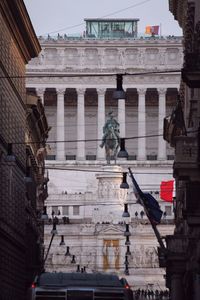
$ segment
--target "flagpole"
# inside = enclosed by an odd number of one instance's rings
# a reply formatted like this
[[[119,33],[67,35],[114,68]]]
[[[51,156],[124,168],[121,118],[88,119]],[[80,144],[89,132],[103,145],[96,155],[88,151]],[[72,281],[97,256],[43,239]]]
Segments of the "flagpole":
[[[166,251],[166,247],[165,246],[158,230],[154,222],[152,222],[151,218],[149,216],[148,211],[142,198],[140,200],[142,205],[143,205],[145,212],[151,225],[156,237],[159,244],[162,250]],[[134,178],[132,172],[130,168],[128,168],[133,184],[134,184]]]

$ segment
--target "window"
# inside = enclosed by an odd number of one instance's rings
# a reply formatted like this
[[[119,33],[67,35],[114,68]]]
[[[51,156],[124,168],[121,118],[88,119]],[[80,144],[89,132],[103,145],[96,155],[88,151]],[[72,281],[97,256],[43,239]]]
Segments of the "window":
[[[171,216],[172,214],[172,206],[165,206],[165,211],[167,216]]]
[[[66,160],[76,160],[76,155],[66,155]]]
[[[124,31],[125,23],[123,22],[124,23],[118,22],[120,23],[116,22],[113,22],[111,26],[112,26],[112,30],[117,31]]]
[[[152,155],[147,155],[147,160],[157,160],[157,155],[151,154]]]
[[[55,160],[56,158],[56,156],[54,155],[47,155],[46,160]]]
[[[174,160],[174,155],[170,155],[172,154],[168,155],[167,156],[167,160]]]
[[[96,155],[86,155],[86,160],[96,160]]]
[[[79,215],[80,209],[80,207],[78,206],[73,206],[73,215]]]
[[[62,209],[62,215],[67,216],[69,215],[69,206],[63,206]]]
[[[135,155],[129,155],[128,158],[128,160],[136,160],[137,158],[137,156]]]

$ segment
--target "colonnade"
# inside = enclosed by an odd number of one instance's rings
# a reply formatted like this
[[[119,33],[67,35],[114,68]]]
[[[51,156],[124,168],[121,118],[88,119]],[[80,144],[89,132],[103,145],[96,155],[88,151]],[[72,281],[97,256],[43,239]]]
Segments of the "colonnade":
[[[56,160],[61,161],[65,161],[65,122],[64,115],[65,107],[64,102],[65,88],[56,88],[57,98],[57,117],[56,126],[57,130],[56,139],[57,140],[56,147]],[[77,145],[76,160],[81,161],[85,160],[85,93],[85,89],[81,88],[76,88],[77,96]],[[145,97],[147,89],[145,88],[137,88],[138,98],[138,136],[143,138],[138,138],[138,147],[137,160],[144,161],[146,160],[146,112]],[[163,119],[166,115],[166,96],[167,88],[158,88],[157,90],[159,99],[158,104],[158,160],[166,160],[166,143],[163,139],[162,133],[163,131]],[[97,120],[98,127],[97,130],[97,139],[101,141],[102,135],[102,130],[105,123],[105,97],[106,89],[102,88],[97,88],[98,99]],[[120,136],[125,138],[125,114],[126,116],[125,107],[125,99],[120,99],[118,102],[118,121],[120,125]],[[96,154],[97,160],[105,160],[105,150],[99,147],[98,146]],[[36,88],[37,94],[41,99],[44,104],[44,98],[45,88]]]

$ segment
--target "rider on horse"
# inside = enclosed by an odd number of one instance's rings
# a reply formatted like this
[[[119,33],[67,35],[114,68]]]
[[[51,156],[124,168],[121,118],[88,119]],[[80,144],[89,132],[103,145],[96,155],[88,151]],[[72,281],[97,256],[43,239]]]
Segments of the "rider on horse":
[[[106,144],[106,140],[109,135],[110,132],[113,132],[117,141],[117,145],[119,145],[119,139],[120,141],[119,132],[119,123],[113,118],[113,114],[114,113],[110,112],[107,114],[109,115],[109,119],[106,122],[103,128],[103,135],[104,133],[102,140],[102,144],[101,142],[100,146],[102,149],[105,144]]]

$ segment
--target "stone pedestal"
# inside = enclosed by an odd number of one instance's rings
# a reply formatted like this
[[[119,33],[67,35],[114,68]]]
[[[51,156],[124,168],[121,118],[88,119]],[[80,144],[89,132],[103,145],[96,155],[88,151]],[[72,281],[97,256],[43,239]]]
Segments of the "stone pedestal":
[[[122,174],[123,172],[121,167],[114,165],[116,166],[106,166],[102,167],[102,173],[95,174],[98,181],[98,186],[97,195],[98,193],[97,202],[97,212],[94,217],[96,222],[104,222],[117,223],[123,221],[122,215],[124,207],[124,203],[127,197],[127,189],[120,189],[120,185],[122,181]]]

